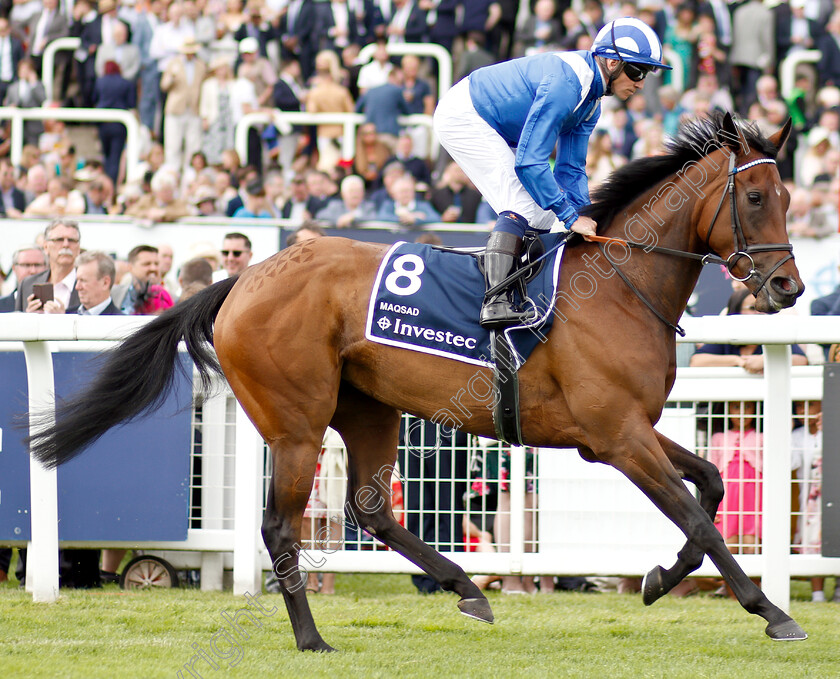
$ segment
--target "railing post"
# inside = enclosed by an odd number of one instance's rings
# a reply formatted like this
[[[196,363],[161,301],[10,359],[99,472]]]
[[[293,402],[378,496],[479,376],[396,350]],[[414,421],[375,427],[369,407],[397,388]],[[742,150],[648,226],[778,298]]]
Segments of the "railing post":
[[[764,345],[765,365],[764,434],[762,497],[762,589],[769,599],[787,613],[790,609],[790,531],[791,461],[790,457],[792,420],[791,397],[791,348],[789,344],[779,345]]]
[[[525,448],[521,446],[512,446],[510,450],[511,462],[510,487],[511,502],[510,509],[510,573],[516,575],[522,572],[525,536],[524,526],[525,520],[525,490],[526,459]]]
[[[59,587],[57,483],[57,469],[47,469],[30,457],[30,522],[31,532],[26,569],[26,590],[32,593],[34,602],[52,602],[57,600]],[[51,351],[46,341],[25,341],[24,351],[27,368],[30,414],[30,434],[37,433],[32,419],[35,409],[49,419],[41,425],[48,428],[54,421],[55,404],[53,396],[54,388],[54,376]]]
[[[233,590],[235,595],[243,595],[247,592],[254,593],[261,591],[261,570],[258,552],[261,539],[260,532],[260,513],[262,501],[262,440],[239,403],[236,404],[236,433],[234,522],[235,538],[234,549]]]
[[[786,99],[790,96],[795,85],[796,73],[796,67],[801,63],[817,63],[822,56],[820,50],[797,50],[784,59],[779,66],[779,87],[782,97]]]
[[[44,48],[42,63],[42,82],[45,92],[47,101],[53,101],[53,87],[55,79],[55,56],[58,51],[65,50],[77,50],[81,44],[80,38],[76,37],[63,37],[52,41]]]
[[[668,64],[672,66],[672,70],[670,74],[671,80],[671,85],[681,93],[684,91],[685,81],[685,74],[683,70],[682,60],[676,52],[669,47],[663,46],[663,54]]]
[[[353,160],[356,154],[356,136],[357,122],[354,120],[348,119],[343,122],[343,131],[341,143],[341,160]]]
[[[10,153],[10,158],[12,163],[15,167],[19,167],[22,157],[22,150],[24,143],[24,124],[21,109],[13,109],[13,113],[9,116],[11,124],[10,131],[10,140],[11,144]]]

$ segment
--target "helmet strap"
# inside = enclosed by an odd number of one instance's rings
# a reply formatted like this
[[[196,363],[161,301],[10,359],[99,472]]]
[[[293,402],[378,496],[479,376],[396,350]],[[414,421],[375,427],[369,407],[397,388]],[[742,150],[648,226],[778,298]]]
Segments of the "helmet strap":
[[[624,69],[624,62],[619,59],[616,66],[611,70],[607,65],[607,58],[603,57],[598,57],[599,61],[607,77],[607,81],[605,89],[605,96],[612,96],[613,94],[612,85],[616,78],[621,75]]]

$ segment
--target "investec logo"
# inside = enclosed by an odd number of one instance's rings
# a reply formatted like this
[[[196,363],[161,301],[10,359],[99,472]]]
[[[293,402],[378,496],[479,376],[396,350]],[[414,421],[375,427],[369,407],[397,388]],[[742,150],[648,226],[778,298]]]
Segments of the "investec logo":
[[[408,323],[400,318],[395,318],[393,334],[417,338],[422,338],[429,342],[472,349],[476,348],[476,339],[445,331]],[[394,313],[416,317],[421,312],[417,307],[398,305],[386,302],[380,302],[379,311],[389,311]],[[388,330],[392,324],[388,317],[383,316],[376,322],[383,331]]]

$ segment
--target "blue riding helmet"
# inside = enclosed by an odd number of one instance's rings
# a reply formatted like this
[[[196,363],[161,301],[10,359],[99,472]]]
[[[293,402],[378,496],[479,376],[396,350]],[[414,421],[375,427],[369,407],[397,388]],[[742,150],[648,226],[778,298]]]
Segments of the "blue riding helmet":
[[[662,61],[662,46],[657,35],[649,26],[637,18],[625,17],[608,23],[599,31],[590,50],[594,55],[636,64],[647,65],[653,69],[658,68],[669,70],[673,68]]]

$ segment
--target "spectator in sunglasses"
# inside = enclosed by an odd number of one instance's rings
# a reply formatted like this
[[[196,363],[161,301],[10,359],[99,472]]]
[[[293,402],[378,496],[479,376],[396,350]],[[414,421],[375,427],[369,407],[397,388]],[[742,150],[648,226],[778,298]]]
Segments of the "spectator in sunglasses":
[[[240,273],[249,266],[253,254],[251,240],[245,235],[238,232],[233,232],[225,235],[221,252],[223,259],[223,267],[226,272],[228,277],[236,275]]]

